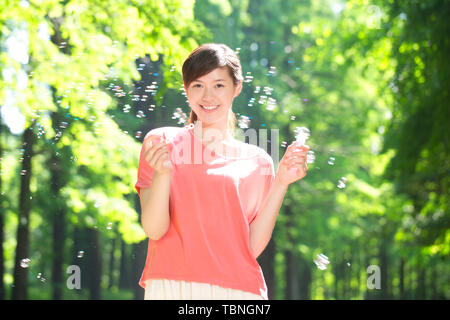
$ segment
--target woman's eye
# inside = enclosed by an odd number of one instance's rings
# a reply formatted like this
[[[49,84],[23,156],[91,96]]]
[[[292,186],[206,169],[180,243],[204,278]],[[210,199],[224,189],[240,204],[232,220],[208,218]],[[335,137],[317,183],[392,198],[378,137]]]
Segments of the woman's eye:
[[[220,84],[216,85],[219,87],[224,87],[224,85]]]

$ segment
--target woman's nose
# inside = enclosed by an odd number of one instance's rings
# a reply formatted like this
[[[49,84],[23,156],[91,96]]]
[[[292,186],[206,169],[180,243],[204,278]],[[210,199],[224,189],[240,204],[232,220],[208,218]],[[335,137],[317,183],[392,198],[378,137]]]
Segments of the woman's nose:
[[[214,96],[214,93],[212,89],[206,88],[205,88],[203,92],[203,100],[208,101],[209,99],[210,98]]]

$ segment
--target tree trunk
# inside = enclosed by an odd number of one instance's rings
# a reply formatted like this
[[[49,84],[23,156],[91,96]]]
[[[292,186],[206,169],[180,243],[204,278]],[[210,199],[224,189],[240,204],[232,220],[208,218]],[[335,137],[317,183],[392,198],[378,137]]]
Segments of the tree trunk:
[[[303,257],[302,256],[298,259],[300,259],[300,272],[299,291],[298,289],[299,295],[299,299],[306,300],[310,300],[311,298],[311,288],[312,272],[310,263]]]
[[[437,279],[437,260],[436,258],[436,262],[433,263],[431,267],[432,267],[432,280],[431,278],[432,284],[432,292],[431,299],[434,300],[438,299]]]
[[[51,179],[50,183],[51,187],[51,194],[50,196],[54,201],[52,206],[47,209],[51,210],[53,234],[53,242],[52,246],[53,250],[52,275],[52,282],[53,292],[52,294],[53,300],[61,300],[63,291],[63,272],[62,268],[64,251],[65,229],[65,211],[63,203],[61,201],[60,188],[63,187],[63,176],[61,159],[54,153],[57,151],[52,149],[52,153],[49,159],[49,166]],[[57,114],[53,112],[52,115],[52,120],[54,129],[59,123]]]
[[[399,291],[400,299],[405,299],[405,295],[404,280],[404,274],[405,262],[404,258],[401,258],[400,262],[399,279]]]
[[[142,274],[143,269],[145,265],[146,256],[148,243],[147,239],[132,245],[133,250],[132,259],[133,263],[132,264],[132,287],[134,292],[134,296],[135,300],[143,300],[145,292],[143,288],[139,286],[139,281]]]
[[[289,250],[285,250],[286,262],[286,300],[299,300],[299,284],[298,273],[299,273],[296,254]]]
[[[416,295],[417,299],[422,299],[420,300],[426,299],[426,271],[425,269],[419,261],[417,269],[418,268],[417,272],[418,276],[418,283]]]
[[[121,238],[121,250],[120,265],[119,284],[119,288],[121,289],[130,288],[131,286],[130,280],[129,261],[130,256],[127,256],[127,247],[125,242]]]
[[[100,247],[99,234],[98,230],[93,228],[88,229],[89,239],[90,244],[88,254],[88,270],[84,273],[88,273],[89,282],[90,300],[101,300],[101,284],[102,264]]]
[[[116,239],[114,237],[112,240],[111,247],[109,265],[109,278],[108,289],[110,289],[113,287],[114,283],[114,270],[115,260],[114,256]]]
[[[31,157],[33,152],[34,136],[32,127],[28,127],[23,134],[23,147],[25,150],[23,157],[21,183],[20,189],[18,221],[17,242],[15,255],[14,274],[14,286],[12,292],[12,299],[16,300],[21,300],[28,299],[27,281],[28,273],[28,267],[21,267],[21,263],[22,259],[29,259],[29,218],[31,206],[30,197],[30,179],[32,171],[32,161]]]
[[[274,262],[275,260],[275,242],[273,236],[269,242],[266,248],[263,252],[258,258],[259,263],[260,261],[261,268],[263,272],[267,287],[268,293],[268,299],[271,300],[275,299],[276,293],[275,270]]]
[[[379,297],[384,300],[386,299],[390,299],[390,289],[388,285],[388,262],[389,264],[386,244],[386,240],[384,237],[381,239],[380,252],[379,250],[380,268],[381,277],[380,281],[381,287],[380,293]]]
[[[132,283],[132,287],[134,292],[134,296],[135,300],[143,300],[145,291],[139,284],[139,281],[143,271],[145,264],[148,246],[148,238],[136,244],[133,244],[132,249],[132,277],[131,275]],[[140,217],[141,213],[140,208],[140,202],[139,197],[140,196],[136,195],[134,204],[139,216],[138,217],[138,221],[140,221]]]
[[[86,264],[86,260],[84,252],[86,251],[86,245],[85,236],[86,232],[85,229],[81,229],[78,227],[73,228],[73,239],[72,256],[72,260],[71,264],[79,267],[81,275],[81,286],[80,290],[75,290],[76,293],[80,294],[88,285],[87,277],[85,277]]]
[[[4,238],[4,217],[6,210],[4,210],[3,201],[2,174],[0,174],[0,300],[5,300],[6,296],[4,283],[3,278],[4,280],[4,252],[3,248]],[[2,143],[3,131],[1,112],[0,113],[0,172],[2,172],[3,152],[3,147]]]

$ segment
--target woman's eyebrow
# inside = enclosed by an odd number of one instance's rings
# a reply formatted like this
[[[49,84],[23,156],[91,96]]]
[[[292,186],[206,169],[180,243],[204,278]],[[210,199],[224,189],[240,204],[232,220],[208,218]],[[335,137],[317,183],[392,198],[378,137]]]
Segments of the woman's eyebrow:
[[[213,80],[216,81],[226,81],[223,79],[215,79],[217,80]],[[195,80],[192,82],[202,82],[204,81],[199,80]]]

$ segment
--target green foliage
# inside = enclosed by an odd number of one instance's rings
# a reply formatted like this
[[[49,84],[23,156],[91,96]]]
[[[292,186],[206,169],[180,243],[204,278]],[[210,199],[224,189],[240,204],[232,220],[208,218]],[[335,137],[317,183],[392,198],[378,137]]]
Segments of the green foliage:
[[[1,77],[0,104],[4,105],[11,94],[29,126],[34,126],[37,135],[31,184],[32,197],[32,239],[38,239],[41,246],[33,245],[32,262],[51,255],[51,215],[48,209],[61,205],[69,212],[68,223],[73,227],[91,227],[101,231],[102,241],[110,241],[118,235],[129,245],[145,238],[139,223],[134,186],[141,139],[148,130],[160,126],[179,125],[171,116],[177,107],[189,112],[185,97],[180,93],[182,61],[201,42],[224,42],[239,53],[244,75],[252,76],[232,106],[238,116],[251,116],[250,129],[278,129],[280,142],[292,143],[295,127],[306,126],[312,131],[308,144],[317,156],[306,178],[290,186],[283,203],[273,237],[275,242],[276,299],[295,298],[286,294],[292,274],[287,275],[290,254],[295,257],[299,286],[310,285],[308,299],[362,299],[376,297],[366,286],[367,267],[374,263],[382,268],[386,288],[380,294],[382,298],[418,298],[424,291],[419,283],[427,271],[425,286],[438,286],[426,298],[448,298],[448,282],[437,281],[428,274],[441,274],[447,279],[446,266],[450,249],[449,178],[448,80],[449,66],[448,16],[450,7],[445,0],[417,1],[379,1],[351,0],[341,3],[337,1],[174,1],[30,1],[28,6],[3,0],[0,11],[1,40],[0,61]],[[2,182],[6,187],[6,267],[11,270],[15,240],[20,180],[20,141],[8,134],[3,142],[8,150],[2,157]],[[28,35],[28,62],[24,66],[5,50],[7,38],[22,30]],[[63,176],[59,199],[51,198],[49,166],[55,155],[61,162]],[[155,81],[158,88],[149,103],[139,100],[139,89]],[[322,252],[331,260],[327,270],[318,270],[312,262]],[[50,290],[39,293],[40,284],[33,278],[31,297],[50,299]],[[131,292],[117,289],[106,290],[111,298],[132,298]],[[88,298],[86,293],[64,292],[66,299]],[[144,120],[127,111],[127,105],[144,112]],[[20,72],[26,72],[27,86],[20,86]],[[42,37],[44,25],[50,33],[50,38]],[[278,150],[281,160],[286,146],[280,145]],[[345,187],[337,187],[342,177],[346,178]],[[135,67],[146,60],[144,71]],[[115,91],[116,87],[122,88],[122,96]],[[400,287],[401,276],[405,285]]]

